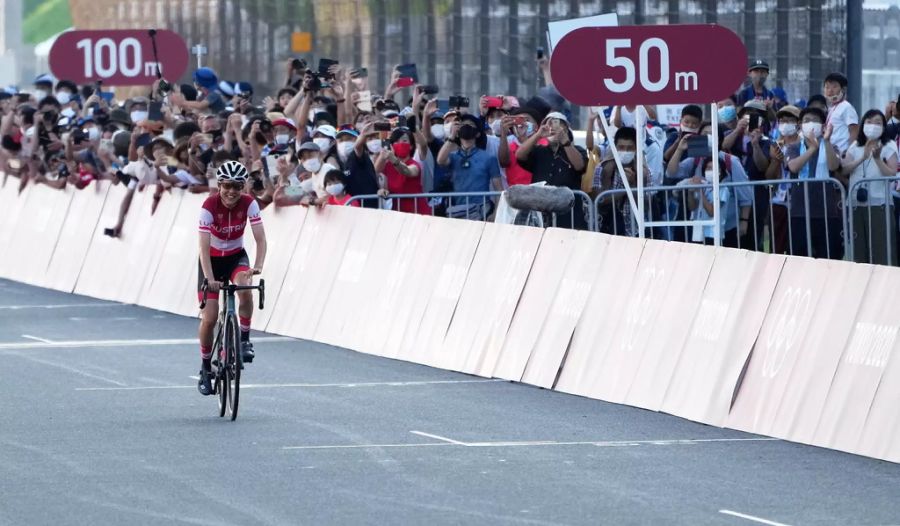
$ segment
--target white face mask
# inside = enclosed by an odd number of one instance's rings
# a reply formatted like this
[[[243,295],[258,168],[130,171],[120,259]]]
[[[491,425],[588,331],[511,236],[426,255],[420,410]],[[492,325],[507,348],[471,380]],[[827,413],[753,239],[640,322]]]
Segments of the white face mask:
[[[36,89],[33,94],[35,99],[39,102],[44,98],[47,97],[48,93],[46,90]]]
[[[76,114],[75,109],[74,111],[71,107],[67,107],[63,109],[60,112],[63,117],[70,118],[74,117]]]
[[[350,152],[354,151],[355,144],[353,141],[345,141],[337,143],[337,150],[339,158],[343,161],[345,161],[349,158]]]
[[[870,140],[875,140],[880,139],[883,133],[883,127],[878,124],[864,124],[863,130],[865,137]]]
[[[100,137],[100,129],[96,127],[92,127],[87,129],[88,139],[93,142],[93,141],[97,141]]]
[[[316,173],[320,170],[321,166],[321,161],[316,157],[303,161],[302,165],[305,170],[311,173]]]
[[[779,126],[779,133],[784,136],[794,136],[797,132],[797,125],[792,123],[780,123]]]
[[[379,153],[382,149],[382,145],[381,140],[377,139],[371,139],[366,142],[367,149],[370,153],[375,154]]]
[[[714,178],[714,174],[712,170],[707,170],[704,175],[707,182],[712,182]]]
[[[629,152],[619,152],[620,159],[622,164],[625,165],[629,164],[633,162],[635,157],[635,152],[627,151]]]
[[[326,152],[330,148],[331,144],[331,139],[327,138],[314,138],[313,141],[319,147],[322,152]]]
[[[71,100],[71,94],[66,91],[61,91],[56,93],[56,97],[60,104],[63,105],[68,104]]]
[[[695,134],[699,132],[699,128],[688,128],[681,126],[681,131],[685,133]]]
[[[302,192],[307,193],[312,193],[314,190],[314,182],[310,177],[300,182],[299,186]]]
[[[325,189],[328,194],[332,196],[337,196],[344,192],[344,185],[341,183],[333,183],[335,184],[328,185]]]
[[[446,137],[445,128],[444,124],[435,124],[431,126],[431,132],[434,138],[442,140]]]
[[[277,134],[275,137],[275,143],[281,145],[288,144],[290,140],[290,135],[288,134]]]
[[[450,134],[451,136],[453,123],[451,122],[449,123],[445,123],[443,124],[444,132],[444,136],[449,138]]]
[[[133,111],[129,113],[132,123],[136,124],[142,121],[147,120],[149,113],[146,111]]]
[[[810,134],[814,137],[818,138],[822,136],[822,124],[817,122],[807,122],[802,124],[802,130],[805,135],[809,135]]]
[[[502,129],[501,124],[501,120],[498,119],[491,122],[490,125],[492,132],[495,136],[500,136]]]

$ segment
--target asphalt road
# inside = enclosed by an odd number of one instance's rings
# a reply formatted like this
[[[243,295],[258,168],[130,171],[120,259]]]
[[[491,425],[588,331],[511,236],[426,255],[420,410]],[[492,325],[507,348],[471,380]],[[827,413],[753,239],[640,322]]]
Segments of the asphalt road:
[[[307,342],[256,334],[257,359],[244,373],[240,413],[236,422],[218,418],[215,398],[199,396],[193,378],[199,366],[193,319],[0,281],[0,524],[207,524],[211,525],[300,524],[578,524],[869,525],[900,524],[900,465],[701,425],[670,416],[509,383],[481,379]]]

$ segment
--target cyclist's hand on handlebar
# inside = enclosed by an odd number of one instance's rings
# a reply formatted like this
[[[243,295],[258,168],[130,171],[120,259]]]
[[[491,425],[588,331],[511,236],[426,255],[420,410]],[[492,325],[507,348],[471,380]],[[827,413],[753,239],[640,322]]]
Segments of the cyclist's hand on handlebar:
[[[208,282],[208,291],[212,293],[218,293],[224,284],[220,281],[211,280],[209,281]]]
[[[251,270],[251,275],[257,275],[261,274],[262,270],[261,268],[254,268],[252,269]]]

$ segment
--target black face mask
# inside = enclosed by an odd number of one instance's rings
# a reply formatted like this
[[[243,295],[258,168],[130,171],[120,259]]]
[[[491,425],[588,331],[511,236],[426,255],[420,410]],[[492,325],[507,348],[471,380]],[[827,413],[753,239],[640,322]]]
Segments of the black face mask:
[[[473,126],[467,125],[463,125],[459,130],[459,137],[464,140],[474,140],[478,135],[478,130]]]

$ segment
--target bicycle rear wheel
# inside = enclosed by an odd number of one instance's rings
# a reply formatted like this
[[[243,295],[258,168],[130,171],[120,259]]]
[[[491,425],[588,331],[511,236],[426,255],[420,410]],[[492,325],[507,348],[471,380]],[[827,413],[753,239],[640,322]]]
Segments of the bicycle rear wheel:
[[[240,386],[240,377],[242,365],[242,360],[240,350],[239,328],[236,314],[232,314],[226,319],[225,335],[226,363],[224,379],[224,388],[226,392],[226,397],[229,412],[232,421],[236,419],[238,411]]]

